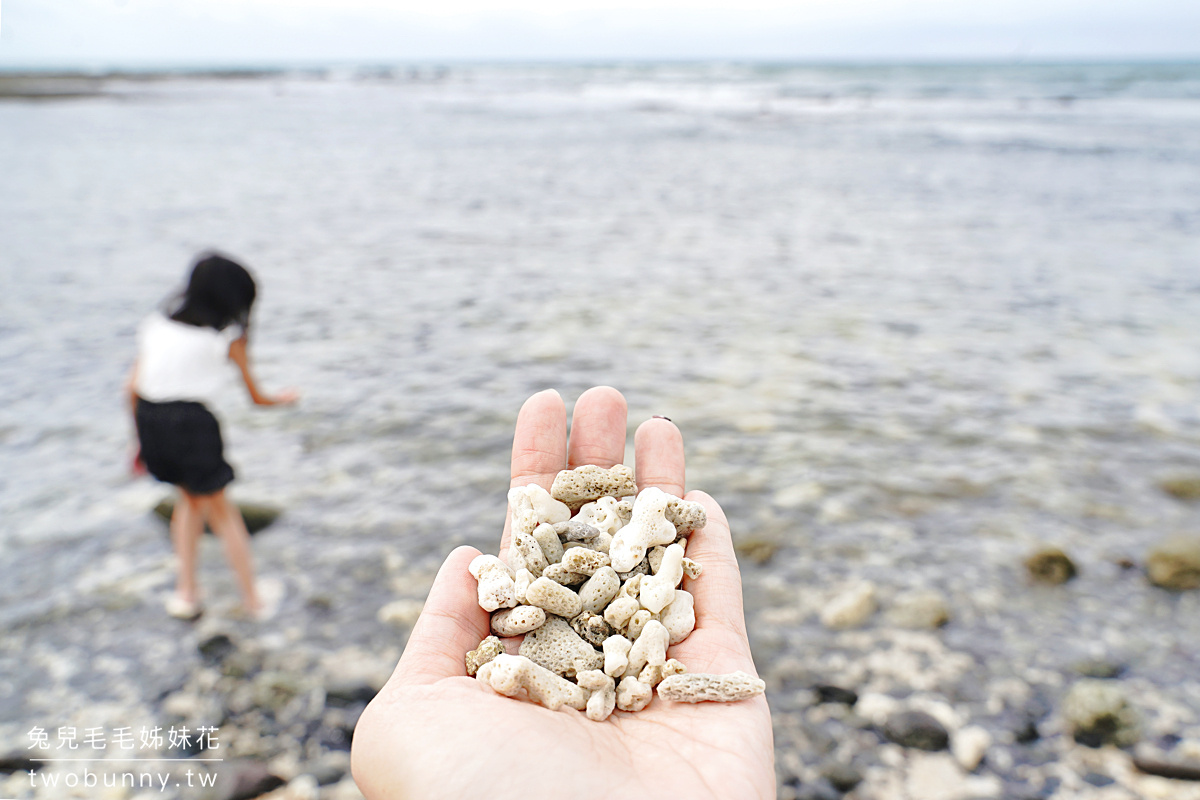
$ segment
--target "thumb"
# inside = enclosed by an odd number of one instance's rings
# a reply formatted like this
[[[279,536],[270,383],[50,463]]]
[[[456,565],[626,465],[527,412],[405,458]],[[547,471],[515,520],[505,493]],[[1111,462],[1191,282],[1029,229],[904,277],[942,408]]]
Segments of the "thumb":
[[[464,657],[467,651],[475,648],[490,632],[489,615],[478,605],[476,582],[468,571],[468,564],[480,553],[476,548],[461,545],[451,552],[437,573],[422,611],[409,638],[397,667],[389,680],[389,686],[429,684],[446,677],[466,675]]]

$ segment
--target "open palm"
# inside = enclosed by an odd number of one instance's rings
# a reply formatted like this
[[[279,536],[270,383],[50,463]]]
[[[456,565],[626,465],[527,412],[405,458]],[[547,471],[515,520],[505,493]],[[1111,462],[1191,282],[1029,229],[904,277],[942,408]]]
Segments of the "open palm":
[[[670,703],[656,696],[647,708],[637,713],[617,712],[601,723],[569,708],[557,711],[503,697],[465,674],[463,655],[489,633],[489,615],[477,605],[475,582],[466,567],[479,551],[460,546],[443,563],[395,672],[361,717],[353,736],[353,777],[369,800],[483,797],[501,799],[609,798],[620,789],[651,796],[745,800],[774,797],[773,743],[769,712],[764,696],[736,703]],[[695,597],[696,627],[692,635],[669,651],[693,672],[755,672],[745,629],[740,579],[727,521],[718,504],[704,492],[684,493],[684,456],[680,432],[670,421],[654,418],[639,426],[635,439],[638,490],[652,486],[703,504],[709,517],[705,528],[690,535],[686,554],[704,566],[703,576],[684,585]],[[511,486],[538,483],[548,489],[558,471],[588,463],[608,468],[624,460],[627,404],[616,390],[599,386],[583,394],[577,402],[569,445],[564,401],[553,390],[535,394],[521,408],[514,438]],[[507,551],[509,535],[506,523],[500,553]]]

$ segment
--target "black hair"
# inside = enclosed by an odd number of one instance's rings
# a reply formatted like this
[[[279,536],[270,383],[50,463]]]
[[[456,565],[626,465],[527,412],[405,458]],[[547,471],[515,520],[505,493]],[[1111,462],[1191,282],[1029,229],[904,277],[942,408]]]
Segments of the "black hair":
[[[223,330],[232,323],[237,324],[244,332],[248,326],[251,309],[256,297],[256,284],[249,272],[235,261],[216,253],[202,253],[194,263],[186,289],[177,298],[174,311],[169,314],[170,319],[186,324]]]

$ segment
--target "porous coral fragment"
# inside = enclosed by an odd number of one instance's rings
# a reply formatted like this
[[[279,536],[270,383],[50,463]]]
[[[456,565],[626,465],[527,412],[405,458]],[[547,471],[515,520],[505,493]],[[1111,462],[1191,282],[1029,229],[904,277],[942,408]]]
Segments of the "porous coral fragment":
[[[517,606],[517,594],[512,572],[507,565],[496,556],[481,554],[473,559],[468,566],[468,571],[478,581],[477,591],[479,606],[487,611],[494,611],[499,608]]]
[[[615,534],[609,551],[614,569],[619,573],[631,571],[645,556],[649,547],[673,543],[677,536],[676,527],[664,517],[671,496],[656,487],[647,487],[638,495],[633,507],[631,521]]]
[[[643,608],[654,614],[660,613],[674,598],[674,592],[684,575],[682,563],[684,555],[684,549],[676,543],[666,548],[658,572],[642,579],[639,594],[639,600]]]
[[[583,711],[587,704],[587,693],[583,688],[544,668],[524,656],[501,654],[481,666],[477,673],[477,679],[491,687],[495,691],[509,697],[519,696],[523,691],[529,699],[553,711],[565,706]]]
[[[608,469],[593,465],[584,465],[571,470],[565,470],[558,473],[552,485],[551,495],[574,509],[578,509],[584,504],[606,496],[619,498],[637,493],[633,470],[623,463]]]
[[[588,718],[594,721],[602,721],[608,718],[613,711],[616,703],[616,685],[614,679],[598,669],[579,672],[577,679],[578,685],[590,692],[587,702],[586,711]]]
[[[686,673],[664,678],[657,688],[659,696],[667,701],[692,703],[705,702],[732,702],[750,698],[762,694],[765,690],[765,682],[746,673],[739,671],[727,674]]]
[[[578,594],[565,586],[546,577],[539,577],[531,583],[525,593],[527,604],[535,605],[549,613],[568,618],[576,617],[582,610],[582,601]]]
[[[671,645],[678,644],[687,638],[693,631],[696,623],[693,596],[685,590],[676,589],[672,601],[659,615],[660,621],[668,631]]]
[[[489,636],[482,640],[476,649],[468,652],[465,657],[465,668],[469,676],[475,676],[479,667],[505,652],[503,644],[496,636]]]
[[[605,660],[597,650],[580,637],[567,621],[557,616],[550,616],[541,627],[525,635],[518,652],[540,665],[564,677],[573,677],[580,671],[591,669],[601,669]]]
[[[524,634],[541,627],[545,622],[547,617],[544,610],[535,606],[527,605],[519,605],[513,608],[499,611],[491,617],[491,631],[501,637],[509,637]]]
[[[602,567],[581,586],[578,592],[583,604],[583,610],[595,614],[602,614],[615,597],[621,586],[620,581],[615,571],[610,566]]]

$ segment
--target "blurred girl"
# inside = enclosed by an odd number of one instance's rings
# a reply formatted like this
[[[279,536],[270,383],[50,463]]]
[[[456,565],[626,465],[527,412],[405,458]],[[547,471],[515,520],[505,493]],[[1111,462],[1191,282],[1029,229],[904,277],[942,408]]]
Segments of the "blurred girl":
[[[247,529],[238,509],[228,499],[224,488],[235,478],[233,468],[225,461],[219,423],[207,406],[224,386],[231,372],[230,362],[236,365],[255,405],[293,403],[298,395],[290,390],[273,397],[262,394],[248,367],[247,334],[251,309],[256,297],[256,283],[244,267],[221,255],[203,254],[194,264],[187,287],[168,313],[153,313],[139,327],[137,359],[128,385],[140,447],[139,459],[156,479],[176,485],[181,492],[169,526],[179,568],[177,587],[166,606],[172,616],[191,619],[202,613],[196,579],[197,547],[206,522],[223,543],[226,556],[237,578],[245,610],[252,616],[260,612]]]

